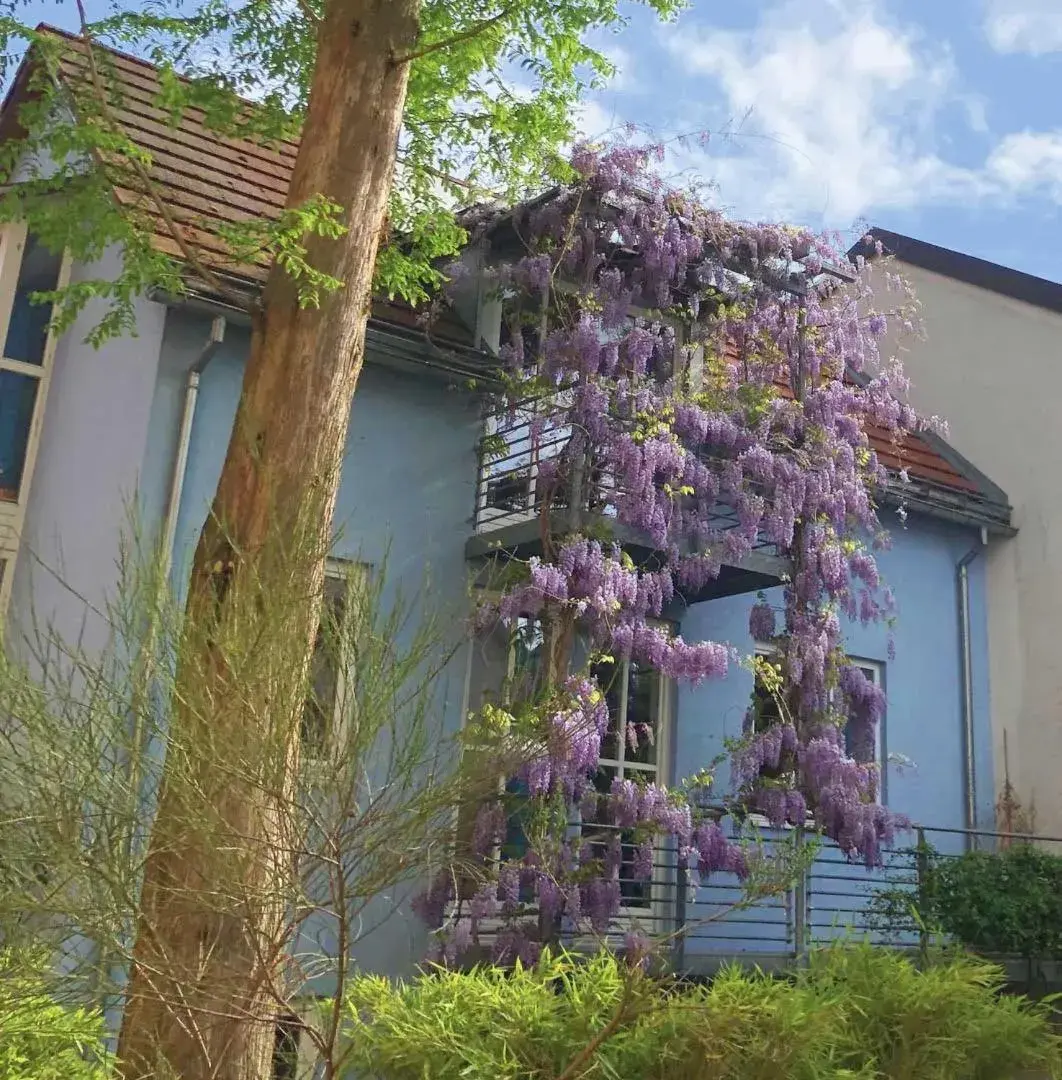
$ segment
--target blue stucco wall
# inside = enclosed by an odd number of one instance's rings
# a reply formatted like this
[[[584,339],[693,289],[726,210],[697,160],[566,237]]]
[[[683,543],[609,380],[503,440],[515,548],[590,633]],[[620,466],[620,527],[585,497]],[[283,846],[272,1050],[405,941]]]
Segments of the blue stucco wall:
[[[44,411],[39,451],[29,493],[9,613],[9,642],[18,649],[20,632],[30,637],[29,662],[41,643],[34,640],[42,627],[90,656],[104,649],[112,631],[105,613],[118,592],[120,541],[129,537],[135,522],[140,463],[152,435],[148,422],[167,313],[164,306],[141,297],[133,303],[138,335],[111,339],[96,350],[84,340],[107,311],[104,301],[91,302],[56,346],[51,382]],[[114,276],[121,256],[111,249],[93,266],[74,265],[71,283]]]
[[[387,556],[389,591],[419,592],[430,578],[432,607],[452,612],[454,633],[459,635],[467,598],[464,550],[474,499],[479,406],[468,394],[435,381],[367,363],[355,400],[336,520],[336,555],[378,564]],[[888,704],[882,750],[911,759],[913,768],[887,770],[884,797],[890,807],[928,826],[960,827],[963,823],[961,696],[955,564],[980,541],[977,532],[912,515],[906,527],[894,526],[892,546],[878,557],[883,576],[896,592],[895,659],[888,659],[888,628],[855,624],[845,627],[850,654],[882,663]],[[238,399],[249,335],[234,326],[202,378],[175,545],[174,582],[183,588],[196,540],[218,478]],[[186,373],[208,336],[208,319],[172,311],[167,319],[142,475],[141,510],[148,525],[161,519]],[[752,673],[736,665],[725,680],[678,690],[672,742],[673,780],[694,773],[722,753],[724,738],[739,734],[752,686]],[[978,823],[988,828],[994,820],[983,558],[970,567],[978,809]],[[686,953],[785,953],[793,903],[781,898],[695,932]],[[426,937],[401,897],[388,897],[365,915],[365,937],[356,954],[365,967],[388,974],[406,974],[422,956]],[[876,878],[857,868],[819,863],[815,869],[812,919],[822,937],[831,921],[847,924],[846,911],[862,906]],[[685,638],[730,641],[743,655],[753,651],[746,618],[753,597],[746,595],[697,604],[681,616]],[[467,665],[462,655],[440,689],[447,725],[459,725]],[[708,912],[705,904],[735,899],[720,880],[717,890],[697,894],[699,916]],[[959,838],[943,838],[943,846],[960,844]]]
[[[844,623],[849,655],[881,663],[888,708],[882,735],[883,756],[900,755],[914,763],[909,767],[886,766],[882,799],[892,809],[927,827],[958,829],[964,825],[962,712],[956,563],[981,541],[977,532],[912,515],[904,527],[893,527],[891,547],[878,555],[882,576],[896,594],[899,618],[893,630],[895,657],[889,660],[889,629],[883,624]],[[735,665],[724,680],[679,689],[672,762],[677,779],[694,773],[723,752],[725,738],[739,736],[752,689],[752,671]],[[984,560],[978,557],[970,567],[977,814],[978,827],[991,830],[994,817],[992,745],[989,709]],[[776,952],[785,950],[786,903],[783,898],[694,932],[687,950]],[[849,911],[864,904],[868,891],[882,877],[837,861],[836,851],[814,867],[811,888],[820,892],[815,928],[828,933],[832,920],[843,933]],[[729,641],[746,657],[755,648],[746,623],[753,597],[745,595],[693,605],[680,621],[686,639]],[[698,918],[738,896],[721,882],[697,895]],[[961,850],[961,837],[943,832],[929,837],[941,850]],[[725,764],[718,774],[720,787],[726,790],[729,780]],[[781,588],[767,592],[771,603],[781,604]],[[899,837],[898,845],[913,844],[914,833]]]
[[[411,375],[377,365],[370,357],[363,370],[355,399],[335,519],[334,557],[365,562],[386,570],[383,604],[388,606],[400,592],[407,602],[414,597],[453,634],[462,639],[468,594],[464,544],[469,534],[474,503],[480,412],[476,399],[466,391],[451,388],[431,374]],[[179,593],[185,589],[194,548],[216,487],[237,406],[250,334],[243,328],[230,326],[224,341],[202,375],[175,542],[173,582]],[[156,529],[165,505],[186,375],[208,335],[210,320],[187,313],[169,313],[151,422],[152,437],[144,458],[141,513]],[[408,914],[407,890],[385,898],[363,915],[365,936],[355,953],[369,970],[404,975],[423,957],[427,939],[419,922]],[[452,731],[460,725],[468,657],[462,648],[437,688],[445,726]],[[318,939],[324,928],[313,927],[309,935]]]

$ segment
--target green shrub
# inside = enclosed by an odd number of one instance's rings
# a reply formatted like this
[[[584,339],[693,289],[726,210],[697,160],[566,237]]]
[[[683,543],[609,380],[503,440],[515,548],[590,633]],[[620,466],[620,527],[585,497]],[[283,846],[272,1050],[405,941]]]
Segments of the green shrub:
[[[110,1062],[103,1046],[104,1026],[101,1015],[81,1008],[68,1008],[56,1003],[47,991],[46,965],[42,958],[0,950],[0,1080],[105,1080],[110,1074]]]
[[[356,980],[349,995],[345,1076],[388,1080],[782,1080],[1005,1080],[1031,1068],[1062,1077],[1062,1051],[1043,1007],[1000,994],[1001,972],[976,959],[955,957],[922,972],[898,953],[865,947],[831,949],[814,955],[808,969],[789,980],[737,968],[726,969],[707,986],[684,987],[629,973],[607,953],[583,961],[567,956],[547,959],[535,969],[510,972],[485,967],[468,973],[434,972],[403,986],[370,976]]]
[[[813,953],[801,984],[820,1000],[843,1000],[845,1024],[843,1037],[838,1038],[838,1059],[861,1076],[935,1080],[1003,1080],[1029,1069],[1041,1069],[1053,1076],[1062,1074],[1062,1042],[1051,1031],[1048,1005],[1034,1004],[1022,997],[1002,993],[1005,975],[1000,968],[975,958],[950,953],[922,969],[902,954],[868,946]]]
[[[931,857],[918,898],[922,919],[976,951],[1030,957],[1062,956],[1062,858],[1022,843],[997,854],[972,851],[958,858]]]

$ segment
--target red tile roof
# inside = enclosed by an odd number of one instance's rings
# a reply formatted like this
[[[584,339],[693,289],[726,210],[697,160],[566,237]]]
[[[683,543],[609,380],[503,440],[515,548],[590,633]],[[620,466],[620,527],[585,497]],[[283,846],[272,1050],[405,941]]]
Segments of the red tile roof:
[[[161,86],[157,70],[150,62],[106,48],[106,63],[100,66],[104,78],[117,84],[112,113],[128,137],[151,155],[150,173],[154,186],[178,227],[207,267],[260,286],[265,280],[269,263],[262,258],[256,264],[235,263],[218,231],[222,225],[277,218],[283,209],[298,147],[297,141],[280,141],[268,144],[222,135],[206,126],[203,110],[188,108],[177,125],[172,124],[168,113],[156,105]],[[76,92],[91,92],[91,75],[84,40],[59,29],[39,27],[62,43],[60,77]],[[118,187],[115,194],[124,205],[136,205],[155,225],[154,244],[161,250],[180,259],[181,251],[153,200],[138,191]],[[471,331],[455,316],[444,310],[433,323],[432,336],[465,345],[473,344]],[[400,301],[377,300],[373,313],[382,320],[409,327],[417,326],[417,313]],[[17,81],[5,109],[5,124],[12,124],[11,107],[19,93]]]
[[[963,493],[975,493],[979,491],[978,486],[965,476],[949,461],[929,444],[925,438],[915,433],[910,433],[897,441],[891,433],[875,424],[866,423],[864,427],[870,445],[883,465],[896,474],[905,468],[910,478]],[[727,349],[727,359],[735,364],[738,360],[737,348],[731,344]],[[792,396],[787,384],[778,383],[777,388],[783,395]]]

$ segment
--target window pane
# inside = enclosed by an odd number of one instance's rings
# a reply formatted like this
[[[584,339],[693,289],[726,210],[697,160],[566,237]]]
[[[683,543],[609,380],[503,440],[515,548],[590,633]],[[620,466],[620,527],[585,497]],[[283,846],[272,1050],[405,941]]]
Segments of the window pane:
[[[0,369],[0,499],[11,501],[17,499],[27,450],[39,380],[33,376]]]
[[[621,688],[621,677],[623,669],[622,659],[612,663],[595,665],[592,674],[605,695],[609,711],[609,725],[601,744],[600,759],[620,761],[621,751],[619,740]]]
[[[286,1016],[278,1022],[275,1031],[275,1038],[273,1058],[272,1080],[295,1080],[298,1074],[299,1054],[299,1036],[302,1026],[296,1016]]]
[[[502,860],[521,860],[526,853],[528,845],[525,827],[529,804],[526,784],[516,778],[508,780],[505,787],[506,832],[501,851]]]
[[[513,641],[514,659],[512,696],[517,700],[534,692],[544,656],[544,633],[540,620],[522,617],[518,619]]]
[[[316,638],[310,668],[310,690],[304,706],[301,733],[304,751],[311,759],[324,755],[332,728],[337,705],[338,677],[338,659],[342,651],[341,629],[343,624],[346,578],[326,577],[321,621]]]
[[[656,742],[660,727],[660,677],[658,672],[632,660],[629,665],[626,728],[627,743],[625,757],[627,761],[654,764],[657,760]]]
[[[862,764],[875,764],[877,759],[877,738],[876,727],[868,724],[858,725],[850,722],[845,725],[844,733],[846,754]],[[867,680],[876,686],[879,681],[878,669],[857,663],[856,667]]]
[[[4,351],[5,358],[32,364],[42,364],[52,308],[52,304],[33,304],[30,298],[33,293],[52,291],[57,287],[62,256],[55,255],[42,245],[32,233],[26,240]]]
[[[765,685],[761,674],[758,670],[755,677],[753,701],[753,731],[762,732],[781,722],[782,716],[778,701],[769,688]]]

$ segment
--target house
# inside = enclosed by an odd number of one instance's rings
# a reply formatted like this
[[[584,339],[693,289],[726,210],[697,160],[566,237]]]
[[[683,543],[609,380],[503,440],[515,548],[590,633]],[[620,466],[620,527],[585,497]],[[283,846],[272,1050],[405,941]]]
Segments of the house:
[[[22,314],[28,291],[42,287],[46,273],[77,281],[87,269],[47,255],[14,224],[4,229],[0,275],[0,332],[10,341],[0,362],[0,459],[8,477],[0,517],[9,644],[16,648],[20,626],[33,617],[98,642],[107,631],[95,613],[116,585],[118,548],[132,505],[147,533],[165,539],[177,588],[184,582],[228,444],[250,340],[244,320],[215,296],[142,296],[137,302],[138,333],[92,350],[81,343],[95,316],[92,310],[59,342]],[[470,576],[496,547],[534,551],[534,453],[514,442],[501,457],[482,455],[483,400],[467,378],[490,368],[501,328],[498,307],[473,295],[427,334],[401,305],[376,303],[370,325],[366,363],[355,401],[337,510],[336,560],[377,564],[386,556],[396,586],[419,587],[430,569],[435,602],[454,612],[453,627],[460,634]],[[893,517],[893,546],[880,560],[900,608],[894,656],[884,627],[847,626],[850,649],[868,676],[886,689],[889,711],[871,755],[884,766],[893,758],[913,763],[901,772],[888,768],[880,797],[921,824],[943,829],[941,844],[962,847],[961,831],[990,826],[994,801],[983,549],[1011,531],[1005,494],[936,437],[912,435],[900,449],[871,432],[882,460],[912,481],[886,493],[886,506],[905,503],[908,517]],[[688,923],[679,963],[694,972],[737,952],[785,958],[810,939],[859,922],[872,877],[826,852],[800,890],[729,920],[711,921],[734,889],[725,879],[690,896],[668,873],[625,892],[628,912],[662,930]],[[172,133],[153,116],[156,72],[142,61],[115,53],[111,59],[126,92],[122,123],[154,154],[161,196],[179,221],[195,215],[209,242],[208,224],[239,212],[274,215],[282,204],[295,148],[268,149],[210,134],[192,114]],[[736,670],[725,680],[679,690],[625,660],[615,702],[619,725],[643,724],[655,730],[653,746],[629,757],[620,736],[600,763],[603,775],[652,777],[670,783],[709,765],[739,731],[755,687],[752,671]],[[769,551],[760,551],[731,567],[674,618],[687,640],[723,639],[752,654],[747,615],[758,591],[776,597],[785,568]],[[508,651],[467,643],[443,679],[441,698],[447,724],[454,729],[506,670]],[[359,961],[387,973],[407,972],[424,953],[427,934],[405,907],[359,943]],[[73,48],[62,77],[76,78],[82,64]],[[20,77],[5,108],[10,117],[25,81]],[[251,291],[261,280],[250,271],[241,284]]]
[[[888,260],[875,267],[875,291],[887,296],[884,275],[898,270],[913,286],[921,304],[922,337],[907,344],[902,359],[912,382],[912,402],[921,412],[946,416],[951,445],[1005,488],[1014,509],[1015,535],[985,549],[995,788],[1001,792],[1005,770],[1024,815],[1011,810],[999,828],[1030,829],[1042,835],[1062,837],[1062,665],[1054,647],[1062,585],[1056,570],[1062,551],[1062,520],[1055,467],[1062,449],[1062,430],[1056,420],[1062,388],[1055,370],[1062,331],[1062,285],[883,229],[870,230],[871,244],[858,244],[851,252],[875,258],[877,241]]]

